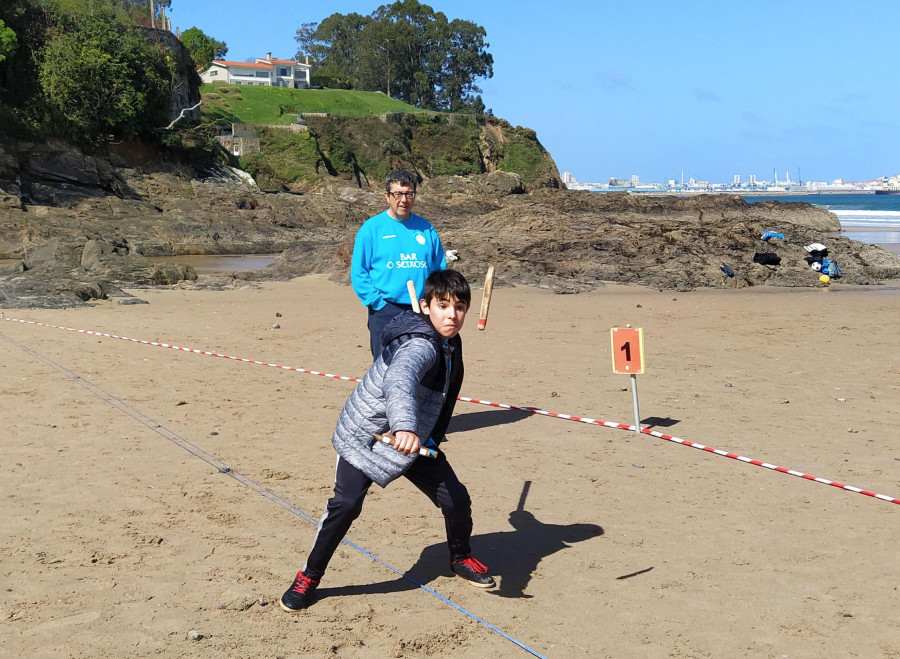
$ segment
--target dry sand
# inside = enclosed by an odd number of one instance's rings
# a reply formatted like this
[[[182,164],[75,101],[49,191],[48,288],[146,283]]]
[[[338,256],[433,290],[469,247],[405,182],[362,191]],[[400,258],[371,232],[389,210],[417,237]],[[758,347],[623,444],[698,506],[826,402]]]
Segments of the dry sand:
[[[293,616],[280,610],[276,601],[302,565],[330,488],[335,458],[329,437],[352,382],[7,320],[0,322],[0,593],[0,654],[12,657],[526,657],[630,657],[900,657],[900,505],[777,472],[646,435],[460,401],[446,451],[474,497],[475,551],[499,578],[498,590],[481,592],[448,574],[440,513],[405,481],[374,489],[346,544],[338,550],[313,608]],[[630,377],[611,373],[609,328],[629,323],[645,330],[647,372],[637,378],[643,423],[677,437],[894,497],[900,496],[900,289],[832,289],[663,292],[616,286],[572,297],[524,288],[495,288],[487,332],[476,331],[479,290],[464,334],[467,368],[464,396],[625,423],[634,422]],[[151,304],[63,310],[7,310],[5,316],[162,342],[347,376],[360,376],[369,364],[364,311],[349,288],[311,277],[231,291],[132,291]],[[427,586],[421,589],[385,564]]]

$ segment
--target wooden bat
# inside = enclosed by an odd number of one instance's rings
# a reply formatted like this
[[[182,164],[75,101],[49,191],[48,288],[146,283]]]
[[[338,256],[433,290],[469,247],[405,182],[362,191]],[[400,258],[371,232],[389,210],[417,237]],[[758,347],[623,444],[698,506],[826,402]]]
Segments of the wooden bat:
[[[485,330],[486,326],[488,313],[491,297],[493,282],[494,270],[494,266],[490,266],[488,269],[484,286],[481,306],[479,318],[477,326],[478,330]]]
[[[373,437],[379,441],[389,444],[393,446],[396,440],[394,436],[386,433],[384,434],[373,433]],[[435,450],[429,448],[421,447],[418,452],[421,456],[432,458],[436,458],[438,454]]]
[[[417,314],[421,312],[418,299],[415,285],[412,280],[407,280],[407,287],[410,299],[412,310]]]

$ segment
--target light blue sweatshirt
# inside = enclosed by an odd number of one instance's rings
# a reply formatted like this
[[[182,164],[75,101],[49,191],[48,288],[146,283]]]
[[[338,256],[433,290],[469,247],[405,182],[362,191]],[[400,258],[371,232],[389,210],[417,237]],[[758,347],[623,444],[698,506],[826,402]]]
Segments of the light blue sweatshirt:
[[[436,231],[429,222],[420,216],[413,214],[405,221],[395,220],[385,211],[368,219],[358,230],[355,241],[351,267],[351,279],[354,290],[362,304],[375,310],[381,309],[387,301],[402,304],[410,304],[407,286],[408,279],[414,282],[418,297],[422,296],[425,281],[431,272],[446,269],[447,265],[444,249]]]

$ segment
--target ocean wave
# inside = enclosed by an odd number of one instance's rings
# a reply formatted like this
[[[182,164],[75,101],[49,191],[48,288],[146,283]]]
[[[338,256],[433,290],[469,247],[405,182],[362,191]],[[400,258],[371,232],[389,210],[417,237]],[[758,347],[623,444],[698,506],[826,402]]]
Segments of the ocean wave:
[[[900,229],[900,211],[879,211],[857,210],[831,210],[832,213],[837,216],[842,226],[871,227],[890,229]]]
[[[839,217],[848,216],[873,217],[874,218],[879,217],[889,219],[894,218],[900,220],[900,211],[870,210],[840,209],[834,210],[828,209],[833,213]]]
[[[856,218],[840,218],[841,227],[879,228],[889,230],[900,230],[900,221],[896,222],[890,222],[876,219]]]

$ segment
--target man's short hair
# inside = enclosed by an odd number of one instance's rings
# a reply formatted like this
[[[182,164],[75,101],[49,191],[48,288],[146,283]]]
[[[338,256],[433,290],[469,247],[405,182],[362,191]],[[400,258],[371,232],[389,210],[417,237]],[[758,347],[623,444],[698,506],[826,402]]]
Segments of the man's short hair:
[[[390,193],[391,189],[391,184],[396,183],[401,186],[405,186],[412,187],[414,191],[417,189],[417,179],[415,175],[409,171],[404,169],[394,170],[387,175],[385,185],[385,190]]]
[[[468,308],[471,304],[471,290],[469,284],[463,275],[459,272],[452,269],[433,271],[426,280],[423,296],[424,300],[430,305],[433,299],[444,300],[454,297],[458,300],[465,302]]]

